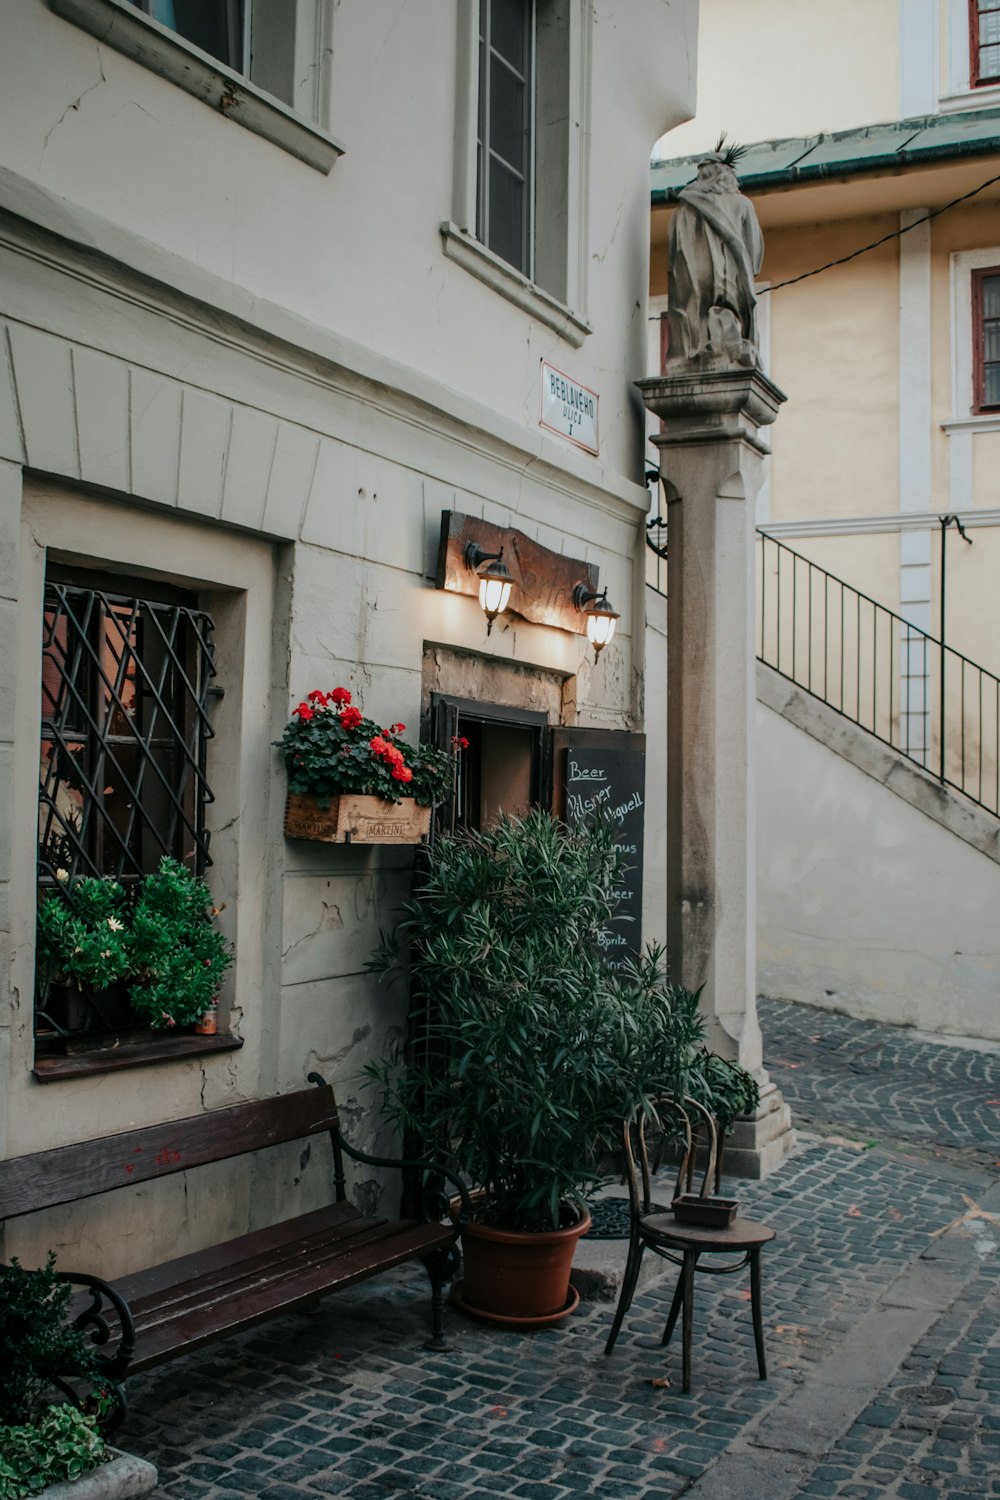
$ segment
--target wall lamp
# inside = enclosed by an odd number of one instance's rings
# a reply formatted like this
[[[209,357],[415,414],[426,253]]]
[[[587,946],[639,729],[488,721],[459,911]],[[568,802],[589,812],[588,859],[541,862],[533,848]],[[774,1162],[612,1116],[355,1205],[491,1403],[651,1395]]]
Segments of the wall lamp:
[[[478,542],[470,541],[465,548],[465,566],[478,577],[479,583],[479,602],[487,620],[487,635],[489,635],[495,618],[505,610],[509,602],[513,581],[512,577],[503,559],[503,547],[496,553],[486,553]]]
[[[576,608],[585,614],[588,639],[594,648],[595,662],[604,648],[612,640],[619,615],[608,600],[606,588],[603,592],[592,592],[587,589],[585,584],[580,583],[574,588],[573,601]]]

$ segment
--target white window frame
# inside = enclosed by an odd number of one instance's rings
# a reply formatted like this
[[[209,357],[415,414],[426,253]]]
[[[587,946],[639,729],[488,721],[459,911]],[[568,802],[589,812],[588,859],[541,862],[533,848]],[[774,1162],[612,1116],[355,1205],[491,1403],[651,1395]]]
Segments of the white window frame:
[[[567,0],[568,34],[565,38],[570,121],[576,123],[567,136],[566,181],[560,184],[566,195],[566,228],[565,265],[560,265],[562,292],[557,296],[504,261],[476,238],[477,208],[477,179],[479,0],[457,0],[457,75],[452,217],[440,225],[446,255],[578,349],[592,329],[586,315],[586,288],[590,113],[590,65],[593,0]]]
[[[48,0],[53,12],[204,102],[222,114],[326,175],[344,149],[319,122],[329,116],[328,81],[332,0],[286,0],[295,25],[294,103],[290,106],[134,6],[127,0]]]
[[[952,357],[952,422],[944,425],[948,428],[957,423],[984,431],[1000,430],[1000,412],[974,413],[975,391],[972,272],[1000,266],[1000,245],[952,253],[951,260]]]
[[[15,805],[22,809],[12,842],[17,854],[15,868],[25,871],[23,915],[34,923],[34,852],[37,847],[37,745],[40,729],[41,675],[45,581],[49,562],[161,581],[195,595],[213,617],[217,681],[226,691],[212,711],[213,737],[208,747],[209,777],[215,799],[205,811],[211,837],[212,866],[207,876],[215,900],[228,903],[222,928],[234,944],[235,962],[223,985],[223,1008],[236,1035],[247,1005],[266,988],[265,910],[274,893],[260,891],[258,877],[276,837],[280,845],[280,815],[269,784],[277,778],[270,743],[274,734],[270,695],[258,689],[272,659],[276,577],[274,547],[260,538],[242,537],[170,515],[152,514],[80,493],[73,485],[41,478],[26,483],[23,502],[18,596],[23,624],[17,671],[18,700],[33,707],[19,718],[15,751]],[[33,965],[34,932],[25,933],[25,958]],[[23,972],[20,980],[30,994],[31,976]],[[33,1050],[34,1039],[26,1033],[24,1046]]]
[[[971,77],[971,49],[969,0],[940,0],[945,9],[946,63],[945,72],[945,91],[939,101],[941,109],[952,111],[993,108],[1000,107],[1000,84],[975,86]]]

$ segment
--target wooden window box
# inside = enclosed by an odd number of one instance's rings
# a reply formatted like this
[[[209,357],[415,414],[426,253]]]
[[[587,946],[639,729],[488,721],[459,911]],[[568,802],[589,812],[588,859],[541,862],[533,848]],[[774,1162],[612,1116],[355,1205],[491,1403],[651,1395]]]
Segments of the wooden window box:
[[[431,808],[418,806],[410,797],[397,804],[371,795],[343,795],[331,797],[328,809],[320,808],[314,795],[288,793],[284,829],[286,837],[333,843],[400,845],[424,842],[429,832]]]

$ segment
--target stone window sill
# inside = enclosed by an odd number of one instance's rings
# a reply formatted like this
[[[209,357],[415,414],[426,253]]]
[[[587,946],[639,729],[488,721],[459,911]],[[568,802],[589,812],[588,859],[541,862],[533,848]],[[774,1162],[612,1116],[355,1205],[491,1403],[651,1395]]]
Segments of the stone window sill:
[[[326,175],[344,148],[328,134],[301,118],[287,105],[129,4],[127,0],[48,0],[53,12],[82,28],[101,41],[198,98],[226,116]]]
[[[154,1038],[67,1056],[44,1057],[36,1059],[33,1071],[37,1082],[49,1083],[84,1077],[92,1077],[111,1072],[203,1057],[210,1054],[235,1051],[243,1047],[243,1039],[230,1034],[218,1034],[213,1036],[192,1035],[180,1037]]]
[[[957,418],[940,423],[942,430],[949,435],[964,432],[983,433],[1000,431],[1000,411],[996,412],[988,412],[963,418]]]
[[[593,327],[553,296],[534,284],[482,244],[471,234],[449,220],[440,225],[446,255],[521,309],[552,329],[575,348],[581,347]]]
[[[989,84],[943,96],[939,100],[939,109],[946,113],[986,109],[1000,107],[1000,85]]]

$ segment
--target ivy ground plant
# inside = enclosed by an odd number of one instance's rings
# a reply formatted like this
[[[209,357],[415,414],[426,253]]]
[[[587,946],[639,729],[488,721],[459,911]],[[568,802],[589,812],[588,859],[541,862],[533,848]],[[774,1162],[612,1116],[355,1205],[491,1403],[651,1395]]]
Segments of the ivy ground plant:
[[[654,959],[626,976],[611,972],[602,955],[599,937],[616,909],[615,892],[621,873],[613,829],[604,823],[569,829],[540,810],[521,818],[503,817],[491,831],[439,839],[431,851],[426,872],[392,941],[377,954],[372,967],[389,971],[408,960],[413,997],[407,1067],[400,1054],[367,1070],[381,1087],[383,1105],[399,1129],[414,1134],[429,1157],[449,1156],[480,1194],[476,1213],[480,1221],[505,1229],[540,1231],[557,1228],[577,1214],[599,1177],[602,1152],[625,1114],[667,1087],[685,1088],[688,1068],[700,1040],[700,1025],[689,1004],[677,1004]]]
[[[320,807],[327,808],[333,796],[346,794],[373,795],[394,803],[411,796],[421,806],[431,806],[450,792],[453,755],[434,746],[410,744],[401,738],[406,726],[401,722],[382,727],[361,713],[348,689],[337,687],[330,694],[314,689],[295,709],[278,745],[284,754],[290,792],[315,796]],[[463,743],[456,740],[452,748],[455,753]]]

